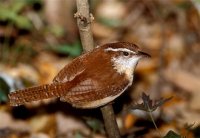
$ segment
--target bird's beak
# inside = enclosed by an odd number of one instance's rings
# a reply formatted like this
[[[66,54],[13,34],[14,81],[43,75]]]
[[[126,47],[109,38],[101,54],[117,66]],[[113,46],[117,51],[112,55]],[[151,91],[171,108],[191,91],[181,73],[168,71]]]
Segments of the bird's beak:
[[[152,57],[148,54],[144,52],[140,51],[138,51],[137,55],[143,58],[143,57],[145,58],[149,58]]]

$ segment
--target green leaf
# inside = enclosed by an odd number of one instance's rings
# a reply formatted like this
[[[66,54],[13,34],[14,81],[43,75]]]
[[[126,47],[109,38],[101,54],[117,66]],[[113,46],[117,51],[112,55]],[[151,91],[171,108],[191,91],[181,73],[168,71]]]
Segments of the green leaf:
[[[5,82],[3,78],[0,77],[0,104],[1,102],[5,102],[9,99],[8,98],[7,96],[10,90],[10,89],[9,85]]]
[[[52,26],[51,25],[48,29],[51,33],[57,37],[60,37],[64,35],[64,28],[60,26],[56,25]]]
[[[167,135],[162,138],[181,138],[181,136],[175,133],[175,132],[171,130],[166,134]]]
[[[33,27],[31,22],[27,17],[21,16],[20,15],[16,17],[14,21],[17,27],[21,28],[22,29],[28,29],[29,30]]]
[[[17,0],[16,2],[15,0],[9,8],[11,10],[16,13],[18,13],[27,5],[26,2],[27,1],[21,0]]]
[[[184,10],[187,10],[191,8],[192,6],[191,2],[187,1],[183,1],[183,2],[177,4],[178,7]]]
[[[76,132],[75,134],[75,138],[84,138],[80,132]]]
[[[14,12],[8,9],[1,7],[0,8],[0,20],[4,20],[2,21],[8,20],[12,20],[16,18],[17,14]]]
[[[118,19],[114,19],[104,18],[98,18],[98,22],[99,21],[105,25],[111,27],[117,27],[121,25],[122,23],[122,21]]]
[[[94,119],[90,118],[86,120],[86,124],[91,128],[92,128],[93,132],[97,133],[95,132],[101,132],[102,128],[103,130],[103,126],[101,122],[102,121],[97,120],[99,119]]]
[[[26,29],[30,30],[32,28],[32,24],[30,20],[26,17],[21,15],[19,15],[15,12],[11,10],[4,8],[0,8],[0,20],[5,21],[9,21],[13,24],[22,29]]]
[[[28,4],[32,5],[36,3],[42,3],[44,1],[40,0],[25,0]]]
[[[69,45],[71,44],[66,44],[53,47],[51,47],[51,50],[55,52],[60,54],[64,54],[75,57],[80,55],[82,51],[82,48],[80,42],[74,42],[76,43]]]

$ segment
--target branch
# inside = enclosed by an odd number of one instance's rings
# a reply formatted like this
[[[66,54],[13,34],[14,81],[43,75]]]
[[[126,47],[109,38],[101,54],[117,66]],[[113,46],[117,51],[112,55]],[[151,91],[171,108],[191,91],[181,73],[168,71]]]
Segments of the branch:
[[[117,125],[116,118],[115,120],[115,115],[113,109],[112,104],[108,104],[106,105],[102,107],[101,106],[101,111],[103,116],[105,127],[109,138],[120,138],[120,134],[119,129]]]
[[[91,30],[91,23],[93,19],[93,18],[89,12],[89,7],[88,0],[76,0],[77,8],[77,13],[75,13],[74,17],[77,18],[77,23],[79,30],[81,40],[84,51],[89,51],[93,49],[94,45],[93,38]],[[110,138],[120,138],[120,134],[115,118],[115,116],[112,105],[110,104],[104,105],[106,106],[101,107],[101,111],[103,116],[104,121],[106,130],[109,137]]]
[[[76,0],[77,7],[77,11],[74,15],[75,18],[77,18],[77,23],[79,30],[81,41],[84,51],[89,51],[93,49],[94,48],[93,35],[92,37],[91,27],[91,23],[93,19],[92,15],[90,14],[89,13],[89,5],[87,0]]]

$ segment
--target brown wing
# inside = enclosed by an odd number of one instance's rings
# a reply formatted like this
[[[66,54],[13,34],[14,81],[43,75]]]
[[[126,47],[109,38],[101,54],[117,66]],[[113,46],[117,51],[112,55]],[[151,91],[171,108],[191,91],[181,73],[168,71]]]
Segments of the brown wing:
[[[126,82],[121,85],[108,85],[104,87],[100,86],[97,81],[95,81],[91,79],[87,79],[87,80],[82,81],[74,87],[67,92],[65,96],[61,96],[60,100],[65,102],[65,101],[71,104],[75,107],[80,108],[95,108],[103,105],[109,102],[110,102],[120,95],[128,86],[128,83]]]
[[[70,81],[76,77],[78,75],[84,71],[85,67],[84,65],[85,59],[86,54],[82,55],[79,57],[75,59],[70,63],[63,68],[55,77],[53,80],[53,82],[63,82]]]
[[[66,101],[72,104],[75,103],[83,102],[87,102],[89,100],[94,100],[92,99],[96,97],[93,96],[97,94],[95,92],[98,88],[99,90],[98,85],[95,81],[88,78],[88,79],[81,81],[75,86],[68,91],[65,96],[63,96],[59,99],[62,101]]]
[[[12,106],[16,106],[21,105],[27,102],[35,101],[49,98],[60,97],[62,95],[70,88],[71,84],[61,83],[52,83],[54,84],[49,84],[33,87],[25,89],[12,92],[8,95],[10,100],[10,105]]]

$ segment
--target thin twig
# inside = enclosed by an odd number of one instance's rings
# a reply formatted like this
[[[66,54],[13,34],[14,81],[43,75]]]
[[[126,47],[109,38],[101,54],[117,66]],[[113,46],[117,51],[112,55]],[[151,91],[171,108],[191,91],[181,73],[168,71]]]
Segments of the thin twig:
[[[158,133],[161,138],[162,136],[155,122],[153,117],[152,112],[148,104],[147,105],[148,109],[148,113],[154,125],[154,126]]]
[[[77,24],[78,26],[81,39],[81,41],[84,51],[89,51],[93,49],[94,48],[93,35],[92,37],[91,27],[91,23],[93,19],[92,15],[89,12],[89,7],[88,0],[76,0],[77,8],[77,13],[75,13],[74,17],[77,18]],[[120,138],[120,134],[115,118],[115,116],[112,105],[110,104],[104,105],[106,106],[101,107],[101,111],[104,119],[105,125],[106,130],[109,137],[110,138]]]

